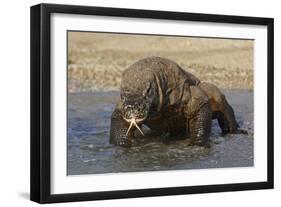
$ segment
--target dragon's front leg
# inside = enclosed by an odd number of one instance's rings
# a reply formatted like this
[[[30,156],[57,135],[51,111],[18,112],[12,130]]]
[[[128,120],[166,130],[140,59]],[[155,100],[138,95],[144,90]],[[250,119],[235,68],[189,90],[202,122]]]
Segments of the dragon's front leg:
[[[212,112],[210,103],[207,96],[202,92],[200,88],[192,86],[190,89],[191,95],[191,99],[188,103],[185,108],[185,114],[187,118],[187,127],[189,134],[191,144],[196,145],[205,146],[209,146],[209,137],[211,132],[212,120]]]
[[[129,130],[128,132],[129,124],[129,123],[124,120],[121,113],[119,109],[115,109],[113,113],[112,114],[111,118],[110,135],[110,143],[113,144],[126,147],[130,147],[132,143],[132,139],[134,135],[134,130]]]

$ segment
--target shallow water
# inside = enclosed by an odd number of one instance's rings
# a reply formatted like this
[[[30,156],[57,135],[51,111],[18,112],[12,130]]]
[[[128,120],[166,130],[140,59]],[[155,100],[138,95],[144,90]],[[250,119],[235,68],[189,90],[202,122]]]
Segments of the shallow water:
[[[233,107],[239,124],[243,129],[247,129],[249,134],[247,135],[238,134],[221,136],[219,127],[217,121],[213,120],[213,124],[211,137],[212,143],[211,147],[207,149],[202,147],[194,146],[188,146],[188,141],[184,140],[172,141],[168,143],[163,143],[163,137],[155,136],[146,129],[147,135],[144,137],[139,136],[135,138],[134,146],[130,148],[123,148],[109,144],[110,116],[119,97],[119,92],[74,93],[69,94],[68,99],[68,117],[67,164],[67,174],[72,175],[123,172],[149,171],[158,170],[199,169],[208,168],[235,167],[240,167],[253,166],[253,92],[244,90],[230,90],[224,91],[229,101]]]

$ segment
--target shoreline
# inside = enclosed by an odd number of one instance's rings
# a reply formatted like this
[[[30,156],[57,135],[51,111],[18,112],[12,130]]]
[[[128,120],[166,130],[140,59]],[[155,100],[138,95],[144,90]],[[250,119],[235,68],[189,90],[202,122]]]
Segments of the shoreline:
[[[121,77],[122,72],[112,71],[106,70],[104,71],[86,70],[82,72],[82,70],[76,69],[69,65],[68,74],[68,91],[72,93],[83,92],[106,91],[118,91],[120,87]],[[233,71],[234,70],[227,70],[220,68],[215,68],[212,66],[198,66],[195,68],[193,64],[193,68],[188,67],[189,69],[185,71],[191,72],[203,82],[208,82],[214,84],[221,89],[234,89],[234,90],[238,89],[253,90],[254,85],[253,80],[253,71],[237,69]]]
[[[151,36],[147,35],[135,35],[113,34],[99,33],[77,32],[68,32],[68,64],[67,68],[68,74],[68,88],[69,92],[85,92],[111,90],[118,90],[120,84],[122,72],[129,66],[140,59],[151,56],[157,56],[170,59],[177,63],[180,67],[196,76],[203,82],[209,82],[214,84],[221,89],[253,89],[253,72],[253,51],[254,41],[250,40],[237,40],[204,38],[178,37]]]

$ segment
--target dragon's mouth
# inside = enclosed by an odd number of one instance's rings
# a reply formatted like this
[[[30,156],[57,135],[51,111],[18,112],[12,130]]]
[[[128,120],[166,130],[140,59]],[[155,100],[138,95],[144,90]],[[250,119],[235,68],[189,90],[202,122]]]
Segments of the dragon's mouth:
[[[129,119],[124,118],[126,121],[130,123],[129,127],[126,133],[126,137],[127,136],[133,125],[138,129],[143,136],[144,136],[144,134],[138,125],[137,122],[140,122],[144,120],[145,119],[137,119],[133,118]]]

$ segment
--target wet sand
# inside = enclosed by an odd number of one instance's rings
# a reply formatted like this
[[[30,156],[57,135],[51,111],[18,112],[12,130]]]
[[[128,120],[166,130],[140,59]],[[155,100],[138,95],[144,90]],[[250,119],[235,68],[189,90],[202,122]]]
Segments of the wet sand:
[[[203,38],[177,37],[137,35],[122,35],[116,34],[69,32],[68,35],[68,86],[69,92],[87,92],[96,91],[119,90],[122,71],[127,67],[138,60],[150,56],[158,56],[171,59],[180,65],[183,69],[187,70],[195,75],[203,81],[215,84],[220,88],[229,89],[253,89],[253,47],[254,41],[250,40],[237,40],[225,39]]]
[[[107,92],[79,93],[69,94],[68,99],[69,106],[68,111],[68,147],[67,174],[72,175],[106,173],[129,172],[145,171],[166,170],[195,169],[235,167],[246,167],[253,166],[253,92],[246,90],[226,90],[226,95],[234,109],[239,125],[243,128],[248,130],[249,134],[247,135],[238,134],[222,136],[217,122],[213,120],[212,135],[211,133],[212,146],[210,149],[194,146],[188,146],[188,140],[184,140],[172,141],[168,143],[163,143],[161,137],[150,134],[147,128],[145,137],[139,136],[135,138],[134,146],[129,149],[115,146],[109,144],[110,117],[116,101],[119,97],[119,92]]]

